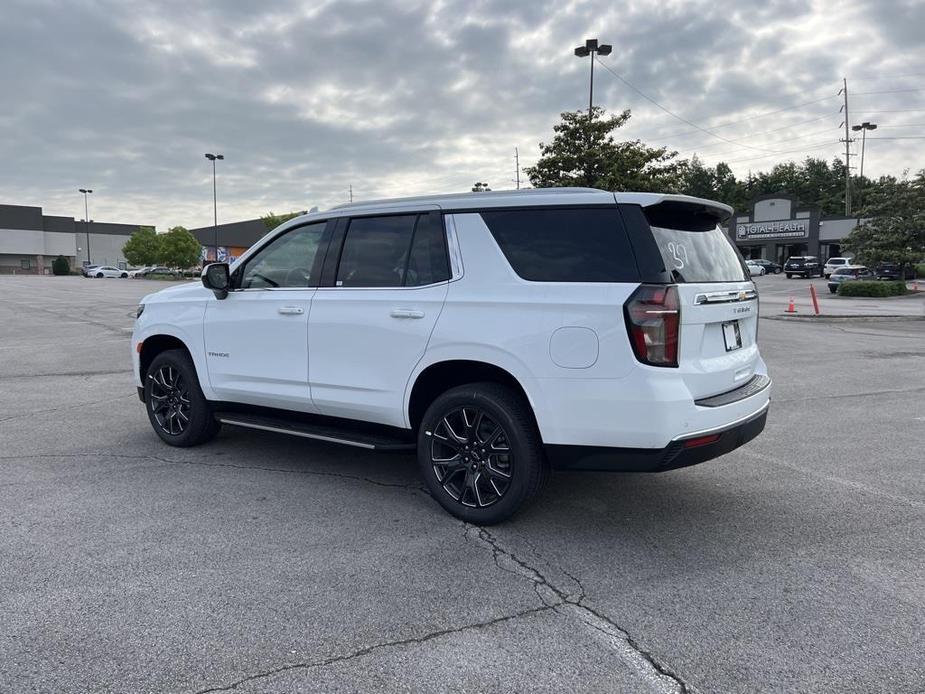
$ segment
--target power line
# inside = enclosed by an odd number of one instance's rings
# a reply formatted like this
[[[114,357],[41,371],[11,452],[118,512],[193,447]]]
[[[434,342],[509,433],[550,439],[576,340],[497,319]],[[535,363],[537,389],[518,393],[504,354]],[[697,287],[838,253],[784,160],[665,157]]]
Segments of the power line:
[[[925,109],[899,109],[895,110],[878,110],[864,111],[863,115],[871,114],[886,113],[896,113],[919,112],[925,112]]]
[[[875,95],[880,94],[906,93],[915,92],[920,92],[925,91],[925,89],[919,88],[913,88],[909,89],[881,90],[876,91],[858,92],[854,93],[853,96]]]
[[[840,144],[840,141],[835,140],[813,145],[809,145],[796,149],[780,153],[785,154],[789,154],[818,149],[831,146],[836,144]],[[730,164],[765,159],[769,158],[774,155],[765,155],[727,161],[723,163]]]
[[[823,134],[830,133],[835,126],[830,127],[822,130],[818,130],[813,132],[786,138],[773,143],[771,144],[777,145],[784,144],[788,142],[794,141]],[[698,152],[704,149],[719,146],[719,144],[710,144],[700,148],[694,148],[680,151],[679,154],[684,154],[692,152]],[[722,156],[726,154],[730,154],[736,152],[741,151],[741,147],[734,150],[730,150],[721,154],[715,154],[710,156]]]
[[[605,69],[627,86],[661,110],[680,121],[719,140],[733,144],[739,144],[732,140],[716,134],[677,114],[668,109],[633,85],[603,62],[598,59],[597,62],[601,64]],[[781,153],[776,151],[754,146],[742,144],[742,147],[759,151],[777,154]]]
[[[772,111],[762,113],[713,126],[708,127],[707,130],[716,130],[772,115],[792,111],[801,107],[818,103],[829,100],[835,97],[835,93],[822,98],[796,104]],[[700,129],[696,130],[691,130],[669,135],[664,139],[671,139],[697,133]],[[819,120],[830,116],[827,114],[814,120]]]
[[[866,138],[873,140],[898,140],[921,139],[925,139],[925,136],[894,136],[890,137],[872,137]]]
[[[763,131],[749,133],[741,138],[736,138],[735,141],[738,142],[758,136],[778,132],[795,128],[822,120],[828,119],[832,118],[832,114],[827,114],[809,120]],[[705,147],[711,147],[720,146],[718,142],[713,144],[705,145]],[[660,138],[662,137],[652,137],[651,139],[670,139],[670,137]],[[690,149],[683,151],[692,151]]]

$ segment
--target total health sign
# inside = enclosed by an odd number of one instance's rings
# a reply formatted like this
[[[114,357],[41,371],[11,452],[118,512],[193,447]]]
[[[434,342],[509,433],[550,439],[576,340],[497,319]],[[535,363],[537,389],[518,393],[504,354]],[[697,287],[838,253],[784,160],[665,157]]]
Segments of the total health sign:
[[[792,219],[779,221],[738,224],[736,234],[737,240],[762,239],[808,238],[808,219]]]

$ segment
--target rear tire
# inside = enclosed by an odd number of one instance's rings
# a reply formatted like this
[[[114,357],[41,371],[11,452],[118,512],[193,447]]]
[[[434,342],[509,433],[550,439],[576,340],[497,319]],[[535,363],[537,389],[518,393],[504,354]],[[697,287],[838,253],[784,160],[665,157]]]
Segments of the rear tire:
[[[162,352],[153,359],[144,377],[144,401],[149,420],[155,432],[166,443],[172,446],[187,447],[198,445],[211,440],[220,431],[220,423],[215,420],[211,406],[202,393],[194,365],[190,356],[185,350],[175,349]]]
[[[97,273],[96,276],[98,278],[102,278],[104,277],[103,273]]]
[[[482,382],[455,387],[438,396],[425,412],[419,429],[417,450],[419,469],[431,494],[448,513],[464,521],[479,525],[491,525],[504,521],[536,498],[548,476],[548,465],[540,436],[529,406],[521,395],[510,388],[494,382]]]
[[[792,279],[792,275],[793,276],[791,273],[787,273],[786,275],[787,279]]]

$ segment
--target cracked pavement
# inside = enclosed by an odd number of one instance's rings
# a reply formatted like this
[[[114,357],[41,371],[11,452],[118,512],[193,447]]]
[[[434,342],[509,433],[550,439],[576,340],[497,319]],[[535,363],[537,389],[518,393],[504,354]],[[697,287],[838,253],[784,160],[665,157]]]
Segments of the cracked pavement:
[[[848,326],[761,321],[760,341],[775,380],[775,400],[765,434],[718,461],[662,475],[555,474],[539,502],[509,523],[487,529],[462,523],[444,514],[423,488],[410,456],[375,454],[313,442],[227,428],[214,443],[196,449],[170,449],[156,439],[135,396],[129,371],[128,332],[136,300],[163,282],[0,276],[0,581],[0,692],[295,692],[402,691],[777,692],[925,692],[921,647],[925,631],[925,478],[922,473],[925,403],[918,395],[925,361],[925,323],[876,322],[850,332]]]

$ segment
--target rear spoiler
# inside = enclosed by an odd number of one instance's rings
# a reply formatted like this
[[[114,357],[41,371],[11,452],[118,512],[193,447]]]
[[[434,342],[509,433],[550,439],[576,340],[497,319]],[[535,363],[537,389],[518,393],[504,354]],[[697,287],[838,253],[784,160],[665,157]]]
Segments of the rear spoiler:
[[[718,225],[723,225],[731,215],[732,211],[719,207],[714,204],[705,204],[699,201],[666,200],[655,204],[643,207],[643,211],[651,226],[689,231],[706,231],[714,229]]]

